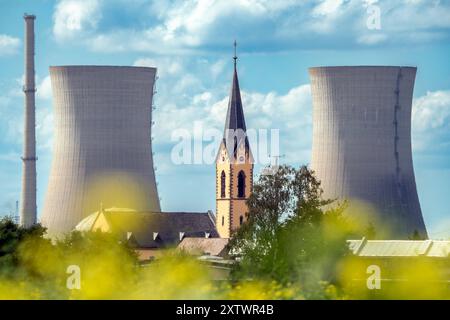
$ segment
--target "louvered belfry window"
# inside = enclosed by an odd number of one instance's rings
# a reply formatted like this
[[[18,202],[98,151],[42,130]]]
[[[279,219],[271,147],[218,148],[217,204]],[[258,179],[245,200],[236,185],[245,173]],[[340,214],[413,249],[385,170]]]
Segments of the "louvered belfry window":
[[[222,171],[221,176],[221,197],[224,198],[225,196],[226,179],[226,176],[224,171]]]

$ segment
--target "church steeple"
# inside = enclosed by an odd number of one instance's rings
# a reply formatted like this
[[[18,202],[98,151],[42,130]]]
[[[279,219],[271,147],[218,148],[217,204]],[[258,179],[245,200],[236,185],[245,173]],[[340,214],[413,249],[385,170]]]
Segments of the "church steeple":
[[[246,203],[252,191],[253,179],[253,157],[250,150],[249,142],[246,135],[246,127],[241,97],[237,72],[236,40],[234,43],[234,67],[232,84],[229,99],[224,131],[224,137],[219,149],[216,160],[216,227],[220,236],[224,238],[229,238],[247,219],[248,208]]]
[[[226,119],[225,126],[224,138],[227,138],[227,130],[241,130],[246,131],[246,127],[241,97],[238,78],[237,71],[237,61],[236,48],[237,44],[235,40],[234,45],[234,57],[233,55],[234,63],[234,69],[232,83],[229,100],[228,107],[227,115]]]

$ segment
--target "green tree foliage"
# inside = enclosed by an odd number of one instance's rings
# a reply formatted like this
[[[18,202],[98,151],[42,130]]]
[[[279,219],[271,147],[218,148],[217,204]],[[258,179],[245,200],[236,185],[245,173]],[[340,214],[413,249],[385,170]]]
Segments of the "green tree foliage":
[[[113,234],[98,232],[81,233],[74,231],[59,239],[51,239],[46,236],[46,229],[38,224],[30,228],[24,228],[15,224],[10,218],[0,219],[0,289],[4,283],[9,284],[9,288],[21,288],[18,297],[46,299],[57,299],[76,298],[77,291],[70,291],[66,289],[67,272],[68,266],[75,265],[79,267],[83,275],[82,279],[85,290],[78,294],[84,294],[86,298],[112,297],[135,279],[137,264],[137,256],[135,251]],[[125,279],[122,281],[115,281],[118,279]]]
[[[296,169],[289,166],[280,166],[277,172],[272,175],[263,175],[256,181],[252,194],[248,201],[248,220],[234,235],[230,243],[230,250],[240,257],[240,261],[233,273],[237,279],[271,279],[283,284],[297,283],[307,297],[314,298],[325,298],[327,294],[323,287],[323,283],[335,283],[335,272],[341,259],[348,254],[346,239],[351,231],[342,214],[346,206],[346,203],[336,204],[330,200],[323,200],[319,181],[315,178],[314,173],[305,166]]]
[[[372,240],[376,239],[376,230],[373,224],[374,223],[369,223],[364,233],[364,237],[365,236],[367,240]]]
[[[0,220],[0,275],[10,275],[17,274],[20,268],[19,249],[21,243],[27,240],[34,239],[43,239],[46,229],[39,224],[35,225],[30,228],[23,228],[13,222],[11,218],[5,217]]]
[[[418,230],[414,230],[414,231],[411,236],[408,237],[410,241],[411,240],[426,240],[427,238],[419,233]]]

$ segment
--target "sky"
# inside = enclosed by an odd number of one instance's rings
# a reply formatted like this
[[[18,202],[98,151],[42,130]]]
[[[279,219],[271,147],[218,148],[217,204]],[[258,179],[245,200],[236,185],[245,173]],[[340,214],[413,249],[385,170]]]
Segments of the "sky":
[[[170,155],[177,142],[172,136],[177,129],[193,131],[195,125],[223,130],[232,72],[233,40],[238,42],[238,69],[247,128],[279,129],[281,162],[297,166],[310,163],[312,136],[312,108],[308,68],[314,66],[339,65],[388,65],[417,66],[418,70],[415,87],[412,120],[413,157],[418,192],[427,228],[433,238],[450,238],[450,211],[448,199],[450,195],[450,0],[279,0],[207,0],[203,1],[177,0],[172,1],[122,0],[0,0],[0,216],[13,213],[21,191],[21,159],[23,136],[23,45],[24,23],[22,17],[25,12],[36,15],[37,142],[38,170],[38,213],[42,209],[51,163],[53,136],[52,97],[48,66],[76,64],[153,66],[158,68],[158,78],[156,86],[153,135],[154,160],[162,209],[166,211],[198,211],[215,210],[215,168],[213,164],[175,164]]]

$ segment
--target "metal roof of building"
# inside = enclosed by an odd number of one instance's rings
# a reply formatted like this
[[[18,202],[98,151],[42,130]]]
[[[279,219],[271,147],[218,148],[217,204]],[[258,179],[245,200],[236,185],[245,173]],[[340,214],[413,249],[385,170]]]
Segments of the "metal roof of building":
[[[364,238],[360,240],[347,240],[350,249],[354,255],[361,257],[425,257],[446,258],[450,256],[450,241],[432,240],[367,240]]]

